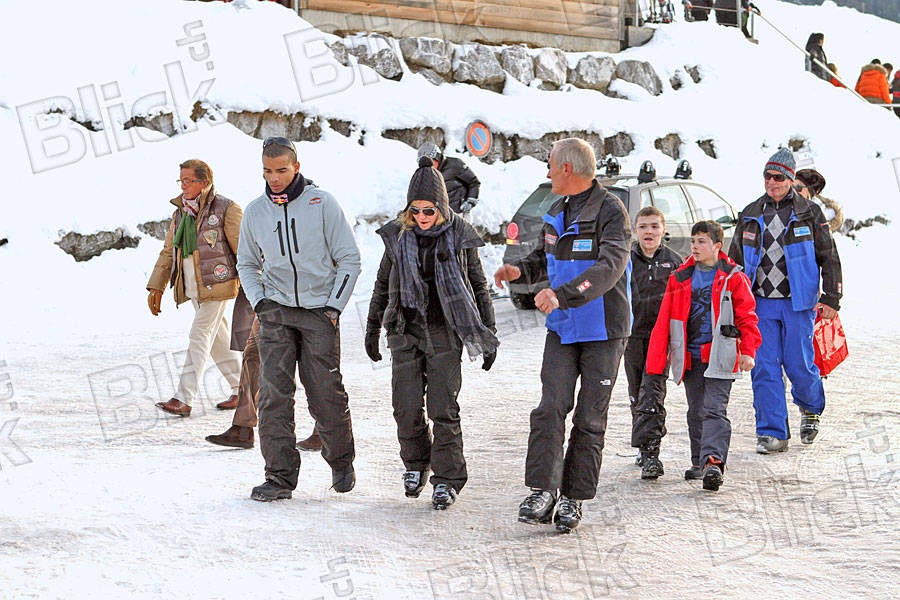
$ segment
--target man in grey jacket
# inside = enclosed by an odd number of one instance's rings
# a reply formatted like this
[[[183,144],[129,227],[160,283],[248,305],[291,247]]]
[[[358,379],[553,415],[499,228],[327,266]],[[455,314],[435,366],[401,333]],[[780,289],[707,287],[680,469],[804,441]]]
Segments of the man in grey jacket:
[[[350,225],[335,198],[302,176],[294,144],[284,137],[270,137],[264,141],[262,158],[266,192],[247,206],[242,224],[237,267],[244,290],[260,321],[259,348],[261,363],[259,406],[259,440],[266,467],[266,482],[254,488],[250,497],[261,502],[289,498],[297,485],[300,465],[294,426],[294,372],[296,367],[323,445],[322,455],[332,469],[332,488],[338,492],[348,492],[356,485],[353,464],[355,453],[348,399],[340,371],[339,316],[349,299],[361,270],[361,257]]]

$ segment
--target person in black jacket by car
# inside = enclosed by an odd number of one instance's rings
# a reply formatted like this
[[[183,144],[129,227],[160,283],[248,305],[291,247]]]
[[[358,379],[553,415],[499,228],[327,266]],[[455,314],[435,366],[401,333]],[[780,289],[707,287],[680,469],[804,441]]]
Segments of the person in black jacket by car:
[[[625,374],[627,378],[632,417],[632,446],[641,449],[636,463],[642,467],[642,479],[655,479],[664,474],[664,469],[659,457],[661,439],[666,433],[665,423],[666,413],[664,402],[666,394],[666,375],[648,375],[645,368],[650,336],[656,321],[665,291],[668,277],[682,262],[681,257],[662,242],[665,231],[665,217],[657,207],[647,206],[638,211],[635,223],[636,240],[632,245],[630,257],[631,263],[631,286],[633,319],[631,335],[628,339],[624,355]]]
[[[461,366],[462,348],[471,356],[483,355],[482,369],[489,370],[494,362],[499,342],[496,337],[493,307],[478,252],[484,242],[467,222],[449,210],[447,193],[443,178],[424,156],[410,182],[405,211],[378,231],[385,245],[370,303],[365,339],[365,350],[371,361],[381,361],[379,344],[381,328],[387,329],[387,342],[392,354],[392,402],[400,446],[400,455],[406,469],[403,478],[406,497],[418,497],[425,485],[429,467],[433,472],[432,508],[441,511],[452,505],[468,479],[464,456],[458,396],[462,381]],[[426,410],[433,424],[433,440],[426,418]]]
[[[478,203],[480,187],[480,181],[461,159],[452,157],[444,157],[443,153],[433,142],[424,142],[418,150],[418,160],[425,156],[432,160],[433,167],[439,171],[443,177],[449,200],[449,206],[454,212],[466,215]]]

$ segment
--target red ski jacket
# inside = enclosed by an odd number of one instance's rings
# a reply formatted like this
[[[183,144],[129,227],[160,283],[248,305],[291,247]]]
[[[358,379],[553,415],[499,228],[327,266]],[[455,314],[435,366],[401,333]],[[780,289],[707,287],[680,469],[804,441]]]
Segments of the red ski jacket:
[[[751,290],[749,280],[738,265],[720,250],[717,265],[717,270],[712,285],[713,341],[701,347],[701,360],[709,363],[705,376],[711,378],[734,379],[739,377],[739,356],[744,355],[754,357],[761,343],[761,336],[757,326],[758,318],[755,312],[756,302]],[[691,369],[691,355],[687,348],[687,324],[691,308],[692,278],[696,262],[691,255],[683,264],[670,275],[657,320],[651,335],[645,370],[650,374],[663,374],[669,362],[672,370],[671,378],[677,383],[681,382],[685,372]]]

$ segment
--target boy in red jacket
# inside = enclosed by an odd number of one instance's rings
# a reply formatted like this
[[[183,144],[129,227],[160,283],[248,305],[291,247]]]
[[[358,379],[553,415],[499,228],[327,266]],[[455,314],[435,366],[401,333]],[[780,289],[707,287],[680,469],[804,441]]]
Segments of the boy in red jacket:
[[[677,383],[684,382],[688,408],[687,418],[691,449],[692,468],[685,472],[685,479],[703,479],[703,489],[716,491],[722,483],[731,435],[731,425],[726,413],[732,381],[753,368],[755,354],[761,342],[755,310],[755,302],[748,279],[739,266],[721,251],[724,235],[721,225],[714,221],[700,221],[691,230],[691,255],[669,278],[657,321],[651,334],[646,367],[648,374],[663,374],[668,361],[671,365],[672,379]]]

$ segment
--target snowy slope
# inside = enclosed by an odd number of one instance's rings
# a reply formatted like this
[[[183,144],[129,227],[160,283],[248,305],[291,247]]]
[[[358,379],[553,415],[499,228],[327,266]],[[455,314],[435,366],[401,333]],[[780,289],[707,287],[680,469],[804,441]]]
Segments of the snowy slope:
[[[898,493],[892,453],[900,415],[893,341],[900,329],[894,306],[900,286],[881,263],[892,255],[900,205],[900,119],[804,73],[802,56],[765,23],[757,22],[758,46],[714,22],[661,25],[651,43],[613,56],[652,61],[666,88],[657,98],[626,82],[613,85],[628,101],[581,90],[547,92],[510,82],[502,95],[461,84],[433,86],[417,75],[386,82],[364,67],[337,68],[337,84],[307,85],[323,41],[333,41],[275,3],[108,0],[32,2],[0,0],[0,181],[4,183],[0,235],[11,241],[0,249],[0,505],[0,589],[4,597],[241,597],[267,592],[288,598],[336,598],[348,578],[360,598],[496,598],[673,597],[702,594],[856,597],[870,596],[872,581],[888,586],[900,581],[897,538]],[[249,488],[263,480],[258,451],[217,452],[201,438],[225,429],[231,417],[210,409],[223,393],[212,371],[203,404],[189,421],[161,418],[151,402],[168,397],[192,314],[166,297],[160,318],[148,315],[144,285],[162,243],[146,236],[135,250],[112,251],[78,264],[53,245],[61,231],[93,232],[167,217],[179,161],[200,156],[213,166],[218,190],[245,205],[262,191],[258,142],[219,119],[170,139],[148,130],[121,130],[132,108],[170,102],[187,111],[198,88],[222,110],[277,110],[348,119],[369,131],[427,125],[445,128],[457,153],[466,123],[479,117],[497,131],[534,136],[567,128],[630,133],[638,147],[622,163],[631,170],[649,157],[666,174],[675,163],[652,147],[655,138],[678,132],[695,174],[741,207],[764,191],[760,175],[764,160],[791,137],[807,138],[811,160],[829,179],[825,194],[841,202],[849,219],[885,215],[893,222],[861,231],[855,241],[838,235],[846,292],[841,315],[851,339],[851,361],[827,381],[831,413],[818,443],[766,461],[753,453],[753,416],[748,381],[735,385],[733,463],[724,492],[712,498],[679,479],[687,451],[683,394],[672,390],[670,428],[663,455],[669,473],[656,485],[644,485],[626,457],[629,418],[623,377],[615,393],[598,499],[586,505],[585,527],[566,540],[513,522],[520,496],[529,411],[539,396],[538,368],[543,329],[537,316],[497,303],[503,346],[490,374],[467,364],[462,400],[471,480],[458,505],[442,516],[398,494],[400,469],[389,401],[390,369],[369,364],[361,348],[362,322],[381,249],[371,225],[356,225],[364,268],[351,309],[342,319],[344,374],[354,414],[360,486],[346,497],[327,492],[328,468],[317,456],[307,456],[294,501],[264,507],[247,499]],[[350,219],[401,207],[416,151],[372,133],[360,143],[326,129],[320,142],[299,144],[303,173],[337,196]],[[825,51],[852,86],[861,65],[876,57],[899,64],[900,25],[835,6],[808,7],[758,0],[765,16],[802,46],[812,30],[826,33]],[[495,230],[545,175],[544,164],[530,158],[487,166],[465,156],[484,184],[474,221]],[[109,136],[71,128],[66,138],[36,131],[25,115],[48,106],[74,110],[79,120],[101,122]],[[667,81],[676,71],[699,64],[702,80],[673,91]],[[693,142],[714,138],[719,157],[711,160]],[[499,264],[502,247],[484,251],[487,271]],[[309,428],[300,394],[297,429]],[[52,154],[71,158],[45,169]],[[873,547],[885,554],[872,565]]]

